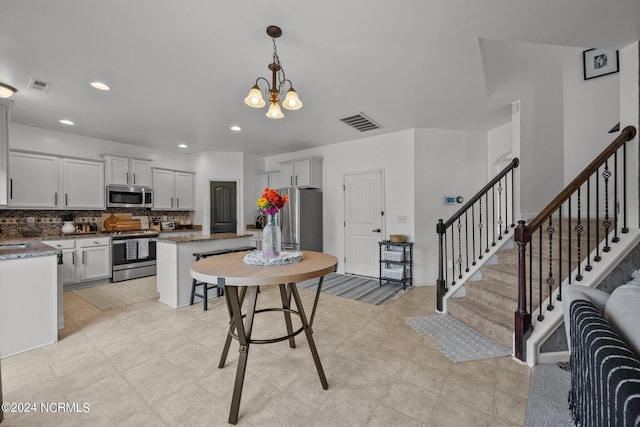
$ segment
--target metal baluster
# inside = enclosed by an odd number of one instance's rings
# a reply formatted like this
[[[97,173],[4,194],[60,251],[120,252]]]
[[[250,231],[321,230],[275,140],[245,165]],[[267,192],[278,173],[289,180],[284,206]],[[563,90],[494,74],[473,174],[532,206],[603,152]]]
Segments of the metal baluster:
[[[458,278],[461,279],[462,277],[462,257],[461,232],[462,226],[460,218],[458,218],[458,222],[457,226],[458,230],[458,242],[459,256],[457,262],[459,270],[459,274]]]
[[[448,261],[447,243],[446,236],[446,229],[443,237],[444,247],[444,276],[445,274],[444,280],[445,286],[444,284],[444,289],[446,289],[446,283],[448,283],[449,272]]]
[[[493,238],[491,247],[496,245],[495,239],[496,235],[495,228],[496,230],[496,216],[495,195],[495,186],[492,186],[491,191],[492,189],[492,234]]]
[[[504,235],[508,234],[509,229],[508,224],[508,199],[508,182],[507,177],[505,174],[504,181],[505,179],[505,184],[504,188],[505,192],[505,201],[504,206],[505,216],[505,220],[504,225],[505,223]]]
[[[611,173],[608,167],[608,159],[605,163],[605,167],[602,175],[604,179],[605,191],[605,214],[603,223],[605,236],[605,245],[603,248],[603,252],[609,252],[611,249],[609,245],[609,230],[611,226],[611,222],[609,218],[609,204],[608,183]]]
[[[511,200],[512,208],[512,219],[511,228],[515,227],[514,221],[516,212],[515,211],[515,199],[514,194],[515,196],[514,176],[514,172],[512,169],[511,174],[512,196]]]
[[[614,232],[614,237],[612,238],[612,242],[615,243],[619,242],[618,229],[619,222],[618,219],[619,204],[618,203],[618,182],[617,151],[613,154],[614,160],[614,204],[613,202],[614,218],[613,226]]]
[[[550,295],[552,294],[552,290],[555,282],[553,275],[553,236],[555,229],[552,222],[552,215],[550,215],[548,224],[547,231],[549,238],[549,272],[547,280],[547,284],[549,288]],[[542,262],[542,256],[541,258],[541,264]],[[551,311],[553,308],[551,306]]]
[[[475,266],[476,264],[476,257],[475,236],[475,203],[471,206],[472,220],[472,248],[473,260],[472,265]]]
[[[558,242],[558,253],[559,257],[558,270],[558,276],[559,278],[563,278],[562,271],[562,253],[563,255],[562,246],[562,235],[563,237],[562,230],[562,206],[561,204],[558,210],[559,214],[559,225],[558,230],[559,228],[558,237],[559,235]]]
[[[599,178],[598,174],[599,168],[598,168],[595,174],[596,184],[596,222],[596,254],[594,257],[594,262],[598,262],[601,260],[600,251],[600,241],[599,237],[600,233],[599,210],[600,206],[599,203]]]
[[[465,255],[466,261],[466,272],[469,272],[469,259],[468,230],[468,214],[467,216],[468,211],[465,211],[465,227],[464,225],[465,231],[465,251],[466,257]]]
[[[452,286],[455,285],[455,257],[455,245],[454,240],[455,236],[455,232],[452,227],[451,230],[451,237],[452,257]]]
[[[485,194],[485,198],[486,216],[486,221],[485,225],[486,233],[486,246],[487,244],[485,251],[487,254],[489,251],[489,209],[488,194],[488,190]]]
[[[584,278],[581,273],[581,239],[582,233],[584,229],[581,223],[581,187],[579,187],[577,191],[577,205],[578,222],[575,227],[575,229],[577,240],[577,248],[576,246],[577,254],[577,261],[578,265],[577,266],[578,270],[577,274],[575,278],[576,281],[580,281]]]
[[[572,238],[571,234],[572,230],[571,223],[571,217],[572,213],[571,204],[571,197],[569,197],[568,202],[568,257],[567,255],[568,263],[568,283],[571,284],[572,282],[571,272],[572,270]]]
[[[544,316],[542,315],[543,303],[542,305],[543,300],[542,275],[542,231],[541,226],[538,230],[538,253],[539,259],[538,263],[539,275],[538,283],[539,293],[539,315],[537,316],[537,320],[540,321],[544,320]],[[533,276],[533,265],[531,270],[531,276]],[[530,252],[533,252],[533,247],[532,247]]]
[[[591,237],[591,232],[590,209],[591,205],[590,200],[590,176],[587,180],[587,240],[587,251],[585,271],[591,271],[592,269],[591,260],[589,256],[591,251],[590,249],[591,243],[590,241]]]
[[[498,223],[497,221],[499,233],[498,240],[502,240],[502,192],[502,188],[501,179],[498,183]]]
[[[626,158],[626,141],[623,145],[623,197],[623,226],[621,232],[624,233],[628,233],[629,231],[627,224],[627,184],[626,186],[627,181],[626,166],[627,165]]]
[[[480,221],[478,225],[479,231],[479,257],[478,257],[480,260],[483,259],[482,242],[482,233],[483,229],[482,214],[482,199],[480,196],[479,201],[479,213]]]

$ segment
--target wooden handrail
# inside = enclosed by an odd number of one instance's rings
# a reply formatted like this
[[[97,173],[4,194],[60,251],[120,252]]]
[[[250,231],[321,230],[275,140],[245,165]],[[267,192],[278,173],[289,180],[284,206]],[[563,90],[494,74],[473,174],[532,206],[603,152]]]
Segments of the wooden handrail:
[[[569,184],[552,200],[549,205],[545,208],[528,224],[528,228],[534,230],[541,226],[567,199],[593,175],[604,162],[614,154],[624,143],[633,139],[636,134],[636,128],[632,126],[627,126],[622,131],[618,137],[597,157]]]

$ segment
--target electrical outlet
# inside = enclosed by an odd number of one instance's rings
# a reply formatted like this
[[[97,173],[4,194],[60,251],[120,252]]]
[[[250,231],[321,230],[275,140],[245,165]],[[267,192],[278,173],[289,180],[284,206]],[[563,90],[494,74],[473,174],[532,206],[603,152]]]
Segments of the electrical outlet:
[[[398,215],[396,221],[397,223],[401,223],[406,224],[408,222],[408,218],[407,215]]]
[[[26,219],[26,223],[31,225],[35,224],[35,217],[27,217]]]

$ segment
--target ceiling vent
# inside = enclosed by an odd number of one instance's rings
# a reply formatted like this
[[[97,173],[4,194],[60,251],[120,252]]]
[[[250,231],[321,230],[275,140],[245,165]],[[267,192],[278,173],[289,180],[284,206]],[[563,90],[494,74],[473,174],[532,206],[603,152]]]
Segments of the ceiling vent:
[[[34,78],[31,78],[28,87],[32,89],[44,92],[46,92],[50,89],[51,83],[38,79]]]
[[[339,118],[339,120],[348,125],[362,132],[381,128],[381,126],[376,123],[368,117],[361,112],[345,116]]]

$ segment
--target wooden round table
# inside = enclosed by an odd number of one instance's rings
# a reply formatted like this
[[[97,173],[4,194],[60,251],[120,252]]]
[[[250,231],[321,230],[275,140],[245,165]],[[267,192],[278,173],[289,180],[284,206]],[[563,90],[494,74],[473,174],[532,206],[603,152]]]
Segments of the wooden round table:
[[[239,357],[229,419],[229,423],[236,424],[238,415],[249,349],[251,344],[264,344],[288,340],[291,348],[295,347],[294,336],[304,331],[306,336],[323,389],[327,389],[328,385],[312,334],[312,327],[322,285],[323,276],[337,270],[337,257],[319,252],[303,251],[303,260],[292,264],[272,266],[256,266],[245,264],[243,260],[247,252],[240,252],[214,256],[203,259],[192,264],[191,275],[194,279],[207,283],[214,284],[223,289],[230,318],[230,327],[218,367],[223,369],[232,339],[239,340]],[[252,339],[251,334],[255,314],[266,311],[283,311],[288,335],[266,340]],[[279,285],[283,307],[278,307],[256,310],[258,286]],[[320,277],[310,319],[306,315],[295,283],[301,281]],[[290,314],[299,315],[302,326],[299,330],[293,331]],[[248,299],[246,313],[242,314],[242,306],[245,295]],[[291,296],[295,301],[295,310],[291,306]]]

